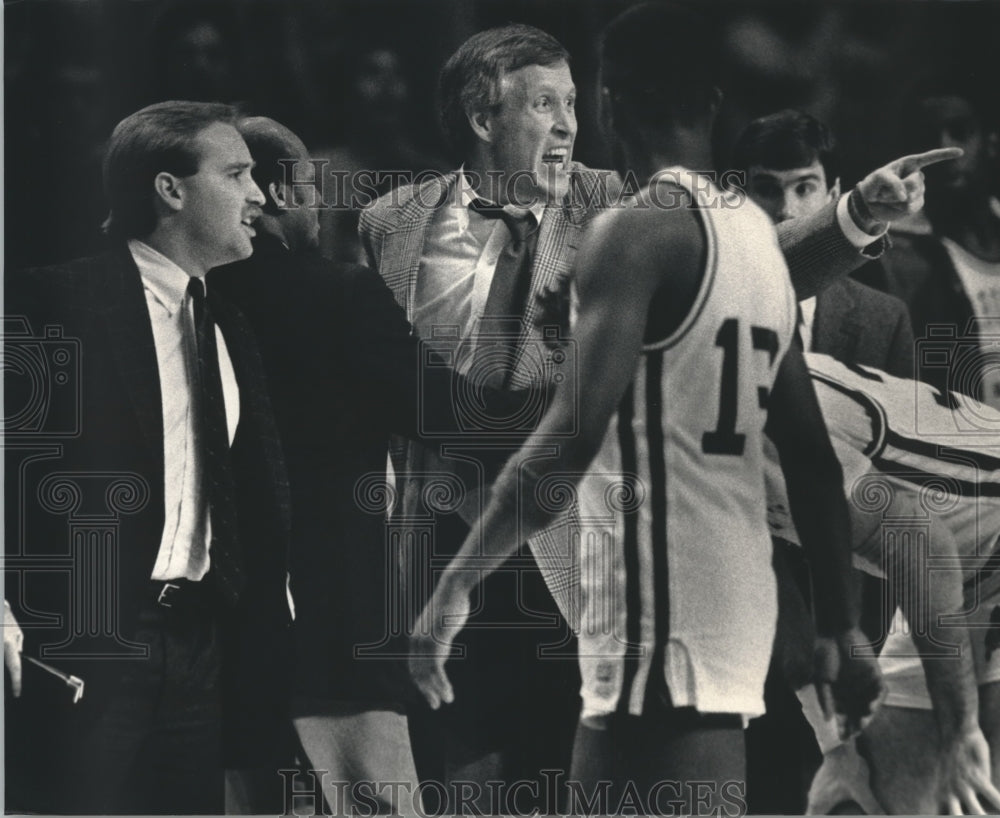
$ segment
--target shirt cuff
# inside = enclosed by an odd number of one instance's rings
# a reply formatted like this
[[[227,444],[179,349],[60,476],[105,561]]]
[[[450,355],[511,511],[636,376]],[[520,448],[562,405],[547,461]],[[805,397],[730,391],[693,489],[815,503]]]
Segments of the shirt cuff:
[[[888,229],[887,227],[877,234],[873,235],[866,232],[856,225],[849,212],[848,203],[849,192],[841,196],[836,209],[836,216],[838,224],[846,239],[854,246],[861,251],[884,236]]]

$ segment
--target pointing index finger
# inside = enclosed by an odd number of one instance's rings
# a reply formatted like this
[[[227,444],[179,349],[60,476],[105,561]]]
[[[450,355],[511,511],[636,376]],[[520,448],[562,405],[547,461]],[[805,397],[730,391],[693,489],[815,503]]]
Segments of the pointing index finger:
[[[950,147],[934,149],[921,153],[902,157],[895,162],[898,174],[901,178],[930,165],[940,162],[959,158],[964,152],[961,148]]]

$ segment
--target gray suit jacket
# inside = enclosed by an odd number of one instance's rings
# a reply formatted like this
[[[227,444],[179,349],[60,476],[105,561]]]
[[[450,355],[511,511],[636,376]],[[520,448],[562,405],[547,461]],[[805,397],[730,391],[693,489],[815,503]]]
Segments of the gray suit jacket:
[[[813,347],[815,351],[825,353],[843,362],[872,366],[899,377],[914,378],[914,338],[906,305],[899,299],[880,292],[851,279],[842,279],[833,283],[818,294],[813,333]]]

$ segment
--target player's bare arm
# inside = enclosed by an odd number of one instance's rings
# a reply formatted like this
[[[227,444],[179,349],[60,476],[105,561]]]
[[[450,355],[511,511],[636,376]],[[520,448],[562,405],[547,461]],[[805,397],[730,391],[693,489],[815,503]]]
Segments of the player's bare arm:
[[[965,628],[949,627],[942,622],[948,613],[956,614],[966,610],[961,571],[934,572],[929,583],[926,607],[930,614],[927,629],[915,628],[911,631],[914,642],[921,654],[924,673],[941,742],[941,763],[939,780],[941,805],[952,814],[981,814],[986,810],[1000,810],[1000,795],[991,774],[991,751],[979,721],[981,711],[971,641],[974,636]],[[911,554],[902,542],[890,542],[885,555],[888,570],[910,582],[920,569],[915,553]],[[936,556],[958,558],[958,547],[949,526],[942,521],[931,518],[931,536]],[[917,622],[924,614],[924,601],[915,594],[900,595],[899,603],[909,622]],[[958,655],[942,659],[940,655],[941,644],[958,647]]]
[[[1000,795],[991,779],[991,752],[979,722],[980,708],[970,633],[967,628],[947,624],[947,615],[961,613],[966,607],[963,595],[963,575],[959,570],[933,572],[926,583],[920,581],[924,566],[908,541],[890,539],[883,544],[880,528],[884,514],[856,511],[853,519],[857,530],[871,532],[859,549],[869,554],[882,550],[885,574],[903,578],[897,589],[927,587],[927,597],[913,593],[900,593],[898,602],[909,622],[916,623],[926,618],[926,627],[912,627],[913,642],[919,651],[940,741],[940,802],[953,814],[982,814],[984,808],[1000,809]],[[931,537],[935,557],[958,560],[959,551],[951,529],[944,521],[930,517]],[[876,795],[890,814],[906,807],[910,802],[899,803],[898,796],[908,797],[910,793],[893,791],[896,784],[909,785],[905,780],[890,778],[874,782]],[[891,515],[918,514],[916,495],[895,490]],[[878,734],[880,719],[893,719],[894,709],[888,708],[876,717],[871,729]],[[942,656],[942,646],[957,648],[957,655]],[[878,756],[871,760],[878,768]]]
[[[854,586],[850,579],[850,526],[841,468],[830,440],[801,351],[794,344],[782,360],[771,396],[766,431],[778,450],[788,492],[791,514],[813,570],[817,623],[816,684],[821,704],[830,716],[833,706],[846,717],[845,731],[856,732],[880,695],[881,687],[877,666],[871,653],[852,658],[852,647],[868,643],[857,627],[858,605]]]
[[[535,486],[546,475],[558,472],[579,475],[593,459],[611,417],[633,375],[653,297],[668,279],[683,317],[700,285],[704,240],[691,211],[638,208],[607,213],[593,224],[578,251],[577,288],[580,309],[573,330],[577,360],[577,381],[568,380],[559,386],[549,410],[520,452],[510,459],[495,483],[489,505],[442,576],[432,598],[421,615],[410,643],[410,674],[432,708],[453,700],[453,691],[443,670],[454,640],[469,615],[469,593],[483,578],[502,564],[526,539],[552,521],[555,514],[535,503]],[[538,447],[550,447],[556,442],[556,455],[537,460]],[[579,433],[567,438],[575,423]]]

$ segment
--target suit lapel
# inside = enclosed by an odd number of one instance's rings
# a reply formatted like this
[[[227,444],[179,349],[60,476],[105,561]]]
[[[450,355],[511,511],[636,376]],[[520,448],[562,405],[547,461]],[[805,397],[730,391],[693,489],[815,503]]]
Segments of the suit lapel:
[[[535,324],[542,307],[539,297],[547,291],[556,291],[571,273],[582,232],[582,217],[568,205],[561,204],[546,208],[540,225],[538,243],[532,266],[531,284],[528,299],[523,314],[522,342],[519,346],[514,368],[516,373],[522,369],[526,340],[537,335]],[[533,372],[537,365],[532,363],[529,367]]]
[[[247,341],[242,327],[234,318],[228,303],[223,299],[219,298],[213,290],[209,289],[207,295],[212,316],[222,335],[237,384],[240,404],[240,419],[235,432],[233,444],[235,446],[240,436],[240,430],[248,413],[249,404],[256,403],[250,393],[257,391],[259,385],[249,376],[246,357]]]
[[[855,301],[848,287],[841,281],[821,291],[817,297],[816,320],[814,346],[816,350],[841,359],[853,357],[862,329],[855,317]]]
[[[260,443],[253,439],[260,436],[262,427],[267,425],[261,421],[260,412],[262,406],[267,406],[269,412],[270,400],[263,377],[264,370],[255,339],[245,319],[230,302],[210,289],[207,294],[213,318],[222,334],[238,388],[240,412],[232,448],[247,442],[248,435],[252,443]]]
[[[420,263],[426,239],[427,231],[436,211],[443,205],[457,180],[457,174],[432,179],[413,192],[413,196],[399,208],[396,228],[384,233],[382,240],[380,272],[399,304],[404,306],[409,321],[413,321],[413,308]]]
[[[113,356],[124,388],[128,395],[144,439],[162,469],[163,453],[163,430],[162,399],[158,366],[151,323],[139,272],[126,246],[122,245],[110,254],[106,272],[102,272],[98,285],[97,299],[103,314]]]
[[[254,502],[270,503],[274,501],[284,531],[289,525],[288,483],[281,446],[275,426],[263,366],[252,329],[238,309],[210,288],[208,297],[213,317],[223,337],[236,380],[239,394],[239,419],[231,448],[233,457],[234,473],[238,496],[244,492],[247,486],[266,486],[266,494],[254,495]],[[246,467],[249,463],[254,473],[250,474]]]

